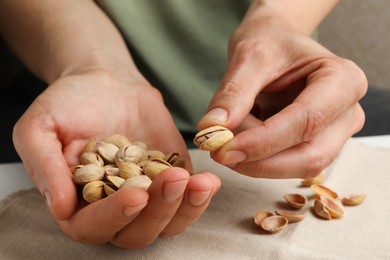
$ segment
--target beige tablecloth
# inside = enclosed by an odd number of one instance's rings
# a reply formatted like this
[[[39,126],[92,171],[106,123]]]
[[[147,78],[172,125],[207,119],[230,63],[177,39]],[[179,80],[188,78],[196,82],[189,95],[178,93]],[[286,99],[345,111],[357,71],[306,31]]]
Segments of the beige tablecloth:
[[[332,188],[340,194],[355,193],[367,193],[367,199],[362,205],[346,208],[345,216],[341,219],[329,221],[318,219],[311,213],[309,205],[303,209],[306,217],[302,222],[290,224],[280,233],[270,235],[260,231],[252,222],[252,214],[260,209],[272,210],[288,208],[283,199],[283,194],[297,192],[310,196],[310,189],[300,187],[300,180],[279,180],[255,179],[239,175],[213,162],[206,153],[199,151],[190,151],[197,171],[211,170],[221,177],[223,186],[200,220],[180,235],[171,238],[158,240],[150,247],[140,250],[129,250],[119,249],[109,244],[99,245],[86,245],[71,240],[62,234],[53,221],[45,208],[43,200],[36,190],[19,191],[0,202],[0,260],[29,259],[333,259],[390,259],[390,149],[373,147],[350,140],[336,161],[327,171],[327,177],[324,184]]]

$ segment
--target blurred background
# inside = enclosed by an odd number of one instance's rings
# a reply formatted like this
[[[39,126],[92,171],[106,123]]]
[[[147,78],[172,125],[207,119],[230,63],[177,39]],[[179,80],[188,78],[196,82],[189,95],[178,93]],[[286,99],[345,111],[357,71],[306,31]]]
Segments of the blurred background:
[[[366,123],[364,128],[354,136],[382,135],[390,133],[390,52],[388,48],[390,44],[390,1],[386,0],[342,0],[338,5],[319,27],[319,42],[339,56],[350,59],[359,65],[366,73],[369,83],[369,91],[361,101],[366,114]],[[14,149],[11,138],[13,125],[37,95],[45,89],[45,84],[37,79],[22,67],[20,63],[12,59],[13,54],[8,50],[0,37],[0,163],[20,161]]]

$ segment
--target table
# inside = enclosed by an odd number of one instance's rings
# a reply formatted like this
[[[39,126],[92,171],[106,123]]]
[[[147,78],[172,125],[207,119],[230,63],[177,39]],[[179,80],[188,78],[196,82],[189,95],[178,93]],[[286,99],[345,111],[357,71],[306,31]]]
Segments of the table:
[[[4,198],[11,193],[22,189],[26,189],[34,187],[34,185],[31,179],[26,173],[25,169],[21,163],[8,163],[6,164],[0,164],[0,174],[2,174],[2,182],[0,182],[0,200]],[[359,141],[365,143],[379,147],[390,147],[390,135],[383,135],[381,136],[374,136],[353,138]]]

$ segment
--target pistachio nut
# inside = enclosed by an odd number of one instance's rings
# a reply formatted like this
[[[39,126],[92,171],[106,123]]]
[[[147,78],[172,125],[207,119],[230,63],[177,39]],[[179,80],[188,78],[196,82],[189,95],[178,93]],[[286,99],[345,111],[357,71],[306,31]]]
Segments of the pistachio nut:
[[[102,180],[103,176],[104,176],[105,170],[103,167],[96,164],[89,164],[87,165],[81,165],[75,168],[73,176],[73,181],[78,184],[80,185],[84,185],[92,181]]]
[[[123,162],[127,161],[130,162],[137,163],[141,161],[147,160],[148,156],[147,155],[146,150],[139,146],[133,144],[131,145],[127,145],[120,148],[117,152],[115,156],[115,161],[118,166]]]
[[[121,185],[119,188],[128,187],[136,187],[146,190],[148,189],[152,182],[152,181],[148,176],[144,175],[141,175],[126,179]]]
[[[270,216],[264,219],[261,223],[261,227],[266,231],[271,233],[275,233],[281,231],[288,223],[288,219],[283,216],[277,215],[273,215],[275,216]]]
[[[147,161],[143,166],[143,171],[145,175],[146,175],[152,180],[162,171],[168,168],[172,167],[169,163],[164,160],[158,159],[154,159]]]
[[[104,166],[105,171],[105,175],[108,176],[119,176],[119,169],[116,165],[112,164],[109,164]]]
[[[217,150],[223,146],[223,145],[235,137],[234,136],[233,134],[230,130],[225,127],[221,126],[213,126],[202,130],[197,133],[194,139],[194,144],[198,146],[201,150],[211,151],[212,152]]]
[[[148,151],[148,148],[146,144],[142,142],[138,141],[137,141],[132,144],[139,147],[140,147],[146,151],[147,149]]]
[[[119,148],[124,146],[127,145],[131,144],[130,140],[126,137],[122,135],[118,134],[115,134],[108,137],[104,140],[105,143],[109,143],[113,144]]]
[[[135,176],[142,175],[142,168],[136,164],[132,162],[126,161],[127,162],[123,162],[118,166],[119,172],[119,176],[124,179],[127,179]]]
[[[104,166],[104,162],[103,160],[97,153],[93,152],[83,152],[80,157],[80,163],[84,165],[91,164],[96,164],[102,166]]]
[[[101,141],[96,137],[91,137],[93,138],[90,138],[84,147],[83,152],[97,152],[97,149],[100,144]]]
[[[108,196],[114,193],[115,193],[115,189],[110,186],[109,184],[105,183],[103,187],[105,194]]]
[[[108,182],[114,186],[114,187],[119,188],[119,186],[126,180],[118,176],[106,176],[106,178],[107,182]]]
[[[158,150],[147,150],[146,153],[147,153],[148,159],[155,159],[153,158],[165,159],[166,155],[162,152]]]
[[[115,163],[115,156],[117,152],[119,149],[117,146],[111,143],[107,143],[103,142],[98,146],[97,151],[98,153],[103,159],[107,164],[111,164]]]
[[[87,202],[92,203],[105,197],[106,195],[104,189],[104,185],[105,185],[103,181],[94,181],[87,183],[83,188],[82,194],[83,192],[83,197]]]

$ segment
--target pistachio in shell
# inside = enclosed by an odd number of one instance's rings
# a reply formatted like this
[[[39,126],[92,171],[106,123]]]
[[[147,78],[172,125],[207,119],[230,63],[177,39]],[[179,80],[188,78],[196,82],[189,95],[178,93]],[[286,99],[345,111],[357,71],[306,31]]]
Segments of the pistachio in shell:
[[[213,152],[217,150],[232,139],[235,138],[233,134],[230,130],[225,127],[221,126],[213,126],[202,130],[197,133],[194,139],[194,144],[198,146],[201,150],[204,150]]]
[[[140,188],[144,190],[147,190],[152,183],[152,181],[148,176],[144,175],[140,175],[130,178],[129,178],[124,181],[119,188],[128,187],[136,187]]]
[[[122,147],[118,150],[115,156],[115,161],[118,166],[123,162],[129,162],[138,163],[141,161],[147,160],[148,158],[146,150],[138,145],[131,144]]]
[[[142,168],[138,165],[132,162],[126,161],[124,162],[123,162],[118,166],[119,172],[119,176],[124,179],[127,179],[135,176],[142,175]]]
[[[152,180],[162,171],[168,168],[172,167],[169,163],[164,160],[158,159],[154,159],[147,161],[143,166],[143,171],[145,175],[146,175]]]
[[[74,182],[80,185],[84,185],[92,181],[94,181],[101,180],[104,176],[105,170],[103,167],[96,164],[90,164],[86,165],[81,165],[77,166],[74,170],[73,177],[72,177]]]
[[[92,203],[105,197],[106,195],[104,188],[105,183],[102,181],[94,181],[87,183],[83,188],[83,197],[88,203]]]
[[[126,137],[120,134],[115,134],[108,137],[104,140],[105,143],[109,143],[113,144],[119,148],[127,145],[131,144],[130,140]]]

